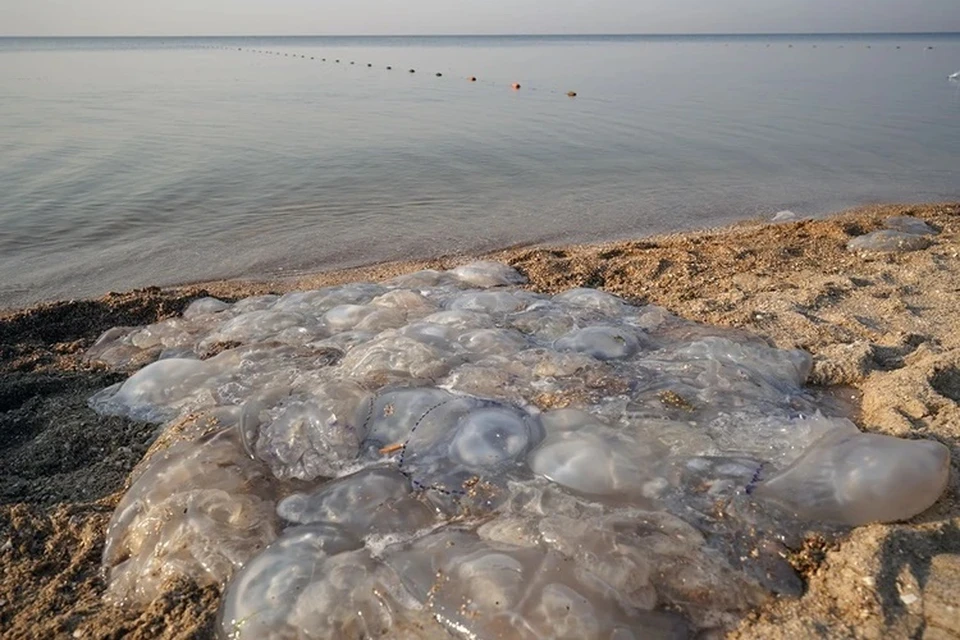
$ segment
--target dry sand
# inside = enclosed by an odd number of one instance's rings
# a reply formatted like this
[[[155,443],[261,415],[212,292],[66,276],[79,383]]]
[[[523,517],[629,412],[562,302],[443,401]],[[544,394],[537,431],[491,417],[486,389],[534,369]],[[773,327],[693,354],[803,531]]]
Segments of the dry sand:
[[[734,638],[960,638],[960,504],[957,499],[960,447],[960,203],[935,205],[869,207],[826,219],[774,224],[747,222],[729,228],[599,245],[509,250],[488,256],[511,264],[530,277],[532,289],[551,293],[575,286],[598,287],[638,302],[658,304],[679,315],[702,322],[749,329],[779,346],[808,349],[816,359],[811,384],[854,386],[862,393],[861,429],[910,438],[933,438],[951,447],[954,459],[949,490],[933,508],[906,524],[864,526],[831,546],[812,538],[790,558],[806,581],[806,594],[798,600],[771,600],[761,611],[745,612],[740,628],[728,630]],[[146,610],[125,610],[102,603],[104,584],[99,567],[105,527],[128,473],[148,448],[155,431],[151,425],[95,416],[84,404],[91,393],[124,377],[84,362],[81,354],[101,332],[113,326],[145,324],[179,313],[192,299],[209,294],[231,299],[268,291],[279,292],[363,279],[376,280],[423,267],[448,267],[465,261],[464,257],[377,266],[274,282],[218,282],[162,290],[154,288],[87,301],[60,302],[0,314],[0,638],[211,638],[219,590],[178,583]],[[904,254],[853,254],[844,249],[851,237],[879,227],[887,216],[906,214],[921,217],[942,231],[931,248]]]

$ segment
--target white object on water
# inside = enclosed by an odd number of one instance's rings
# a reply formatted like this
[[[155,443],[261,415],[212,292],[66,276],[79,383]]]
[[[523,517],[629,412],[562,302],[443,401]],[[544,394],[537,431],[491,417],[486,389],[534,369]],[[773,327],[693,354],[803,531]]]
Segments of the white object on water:
[[[958,71],[951,74],[948,77],[949,80],[960,80],[960,71]]]

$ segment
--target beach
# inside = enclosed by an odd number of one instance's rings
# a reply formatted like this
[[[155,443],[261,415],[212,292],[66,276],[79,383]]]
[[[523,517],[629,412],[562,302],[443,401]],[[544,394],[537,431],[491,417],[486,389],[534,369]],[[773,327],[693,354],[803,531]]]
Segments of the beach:
[[[100,566],[105,528],[131,471],[152,444],[157,427],[116,417],[102,418],[86,406],[88,396],[126,376],[84,360],[84,352],[107,328],[146,324],[177,315],[194,299],[211,295],[228,301],[263,293],[280,293],[356,281],[378,281],[423,268],[449,268],[478,257],[506,262],[528,277],[532,291],[554,293],[575,287],[599,288],[638,304],[655,304],[692,321],[747,330],[782,348],[803,348],[815,357],[808,384],[831,388],[861,404],[855,420],[863,431],[940,441],[952,450],[952,469],[948,490],[932,508],[906,523],[860,527],[835,543],[812,536],[788,558],[805,582],[805,594],[798,599],[771,600],[757,611],[744,611],[739,626],[724,630],[733,638],[960,638],[960,505],[957,501],[960,426],[960,203],[868,206],[823,218],[781,222],[750,220],[727,227],[599,244],[516,248],[486,254],[390,263],[265,281],[218,281],[109,294],[98,299],[56,302],[0,313],[0,567],[0,636],[7,638],[212,638],[220,592],[178,582],[148,607],[117,607],[103,602],[105,585]],[[929,248],[903,253],[850,252],[845,247],[851,238],[881,228],[888,217],[914,215],[940,231]]]

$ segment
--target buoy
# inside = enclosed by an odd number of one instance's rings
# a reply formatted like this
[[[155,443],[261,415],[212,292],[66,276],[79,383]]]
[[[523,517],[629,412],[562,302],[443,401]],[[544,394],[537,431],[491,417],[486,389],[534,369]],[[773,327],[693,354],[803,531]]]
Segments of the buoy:
[[[566,95],[569,97],[576,97],[577,95],[578,94],[574,91],[568,91]]]
[[[516,82],[511,85],[514,90],[519,90],[521,87],[522,86],[518,83]]]
[[[435,75],[438,77],[442,77],[442,73],[438,72]]]
[[[350,64],[353,65],[356,63],[353,61],[351,61]]]
[[[478,79],[474,76],[471,76],[467,79],[471,82],[476,82],[477,80]]]
[[[369,63],[367,65],[368,68],[372,67],[372,65],[373,64]]]
[[[341,61],[338,59],[336,59],[335,62],[338,63]]]
[[[415,73],[415,70],[414,69],[410,69],[409,72],[410,73]]]
[[[392,66],[387,66],[386,69],[388,70],[392,70]]]

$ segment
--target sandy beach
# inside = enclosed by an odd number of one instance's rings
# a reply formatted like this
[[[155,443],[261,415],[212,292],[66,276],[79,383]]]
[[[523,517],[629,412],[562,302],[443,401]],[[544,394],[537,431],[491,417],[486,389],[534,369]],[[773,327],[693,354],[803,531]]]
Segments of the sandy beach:
[[[759,611],[744,611],[740,626],[725,631],[733,638],[960,638],[960,504],[957,499],[960,446],[960,203],[870,206],[821,219],[785,222],[747,221],[731,227],[594,245],[511,249],[482,256],[510,264],[530,279],[530,289],[550,294],[574,287],[596,287],[641,304],[657,304],[686,319],[752,331],[780,348],[803,348],[815,356],[809,385],[841,385],[862,403],[856,422],[863,431],[940,441],[953,450],[950,488],[934,507],[907,523],[861,527],[834,544],[811,536],[789,559],[807,584],[800,599],[768,601]],[[453,256],[436,260],[393,263],[267,282],[223,281],[110,294],[94,300],[56,302],[0,314],[0,634],[4,638],[212,638],[220,591],[179,582],[147,608],[120,608],[103,603],[105,586],[100,566],[105,526],[132,470],[152,444],[156,426],[97,415],[85,404],[90,395],[126,376],[85,361],[84,352],[107,328],[150,323],[179,314],[194,299],[210,295],[230,300],[261,293],[279,293],[354,281],[377,281],[421,268],[448,268],[476,257]],[[855,253],[845,247],[850,238],[881,228],[886,217],[915,215],[941,231],[927,249],[902,253]]]

